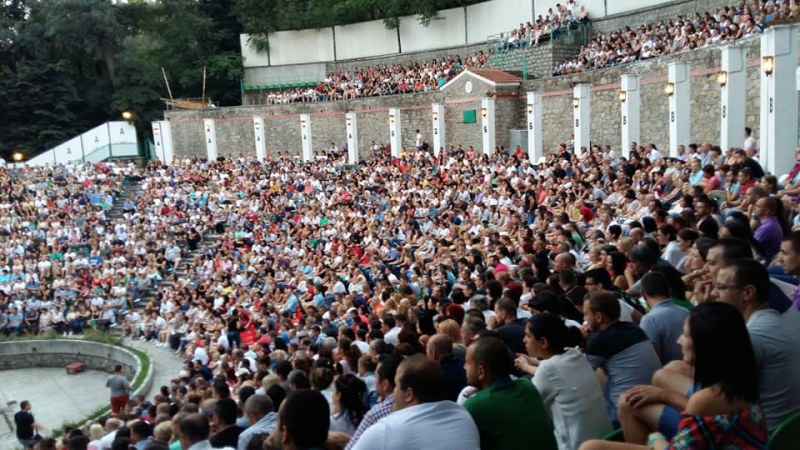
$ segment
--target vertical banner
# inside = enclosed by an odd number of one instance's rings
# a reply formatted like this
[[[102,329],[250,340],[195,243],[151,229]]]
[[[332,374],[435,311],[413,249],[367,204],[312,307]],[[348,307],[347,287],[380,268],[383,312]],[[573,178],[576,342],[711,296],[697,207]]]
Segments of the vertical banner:
[[[357,164],[359,157],[359,149],[358,144],[359,144],[357,124],[357,116],[355,112],[347,112],[345,116],[347,139],[346,139],[348,150],[348,164]]]
[[[619,95],[621,113],[621,153],[625,158],[629,158],[631,142],[635,142],[640,145],[640,107],[641,103],[640,80],[640,75],[621,75],[621,87]]]
[[[311,116],[308,114],[300,114],[300,130],[302,150],[302,160],[307,163],[313,159],[313,152],[311,128]]]
[[[691,84],[690,67],[688,63],[680,62],[675,62],[668,65],[668,82],[665,88],[665,93],[669,98],[669,115],[670,155],[674,157],[677,156],[677,149],[679,145],[688,146],[691,142]]]
[[[255,145],[256,157],[258,161],[262,161],[266,158],[265,135],[264,124],[264,120],[262,116],[253,116],[254,139]]]
[[[154,143],[154,150],[156,158],[160,161],[166,164],[170,162],[165,158],[164,150],[163,135],[161,131],[161,121],[151,121]]]
[[[527,151],[530,164],[538,164],[540,159],[544,156],[542,135],[543,131],[542,126],[542,96],[540,92],[527,92],[527,102],[526,106],[527,118]]]
[[[443,104],[435,103],[432,106],[432,144],[435,156],[439,156],[440,152],[445,146],[445,109]]]
[[[574,151],[576,155],[580,156],[584,148],[588,151],[590,147],[590,129],[591,107],[590,85],[586,84],[579,84],[574,86],[574,92],[572,101],[574,125]]]
[[[207,159],[209,162],[216,161],[218,156],[217,140],[216,135],[215,123],[214,119],[204,119],[204,125],[205,137],[207,153]]]
[[[394,157],[398,156],[403,152],[401,134],[401,113],[399,108],[389,108],[389,127],[390,139],[391,155]]]
[[[495,98],[482,98],[481,103],[481,108],[480,112],[481,118],[481,123],[482,145],[483,153],[487,155],[492,155],[496,146],[495,119]]]

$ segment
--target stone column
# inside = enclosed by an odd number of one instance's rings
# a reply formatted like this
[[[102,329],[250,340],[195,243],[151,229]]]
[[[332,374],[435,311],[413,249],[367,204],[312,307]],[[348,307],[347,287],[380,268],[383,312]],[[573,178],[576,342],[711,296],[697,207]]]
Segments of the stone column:
[[[256,156],[259,161],[263,161],[266,157],[265,134],[264,124],[264,120],[262,116],[258,115],[259,116],[253,116],[253,122],[254,136]]]
[[[798,26],[793,24],[769,27],[761,37],[761,65],[760,128],[759,133],[760,161],[766,170],[777,177],[789,172],[795,161],[794,151],[798,144],[797,83],[796,79],[797,61],[797,52]]]
[[[167,164],[171,164],[174,158],[174,147],[172,135],[171,130],[171,124],[168,120],[159,121],[163,148],[163,153],[165,160],[164,160]]]
[[[345,116],[347,137],[348,157],[348,164],[357,164],[359,159],[358,154],[358,142],[357,119],[356,112],[347,112]]]
[[[394,158],[398,156],[403,152],[401,134],[401,113],[399,108],[389,108],[389,124],[390,140],[391,154]]]
[[[161,132],[161,121],[151,121],[154,143],[154,155],[157,159],[163,163],[168,163],[164,154],[163,134]]]
[[[747,70],[745,49],[737,45],[724,46],[721,52],[721,69],[716,78],[721,87],[720,131],[720,145],[724,153],[732,147],[740,147],[743,141],[746,113],[745,108],[746,82]]]
[[[632,142],[640,143],[640,108],[641,102],[640,79],[640,75],[621,75],[621,88],[619,94],[619,98],[621,106],[621,155],[628,159],[630,152],[630,146]]]
[[[207,155],[207,159],[209,162],[216,161],[218,154],[217,141],[216,134],[215,123],[214,119],[204,119],[205,138],[206,144]]]
[[[432,106],[432,144],[435,156],[439,156],[441,150],[445,145],[444,137],[445,135],[445,109],[443,104],[435,103]]]
[[[481,108],[480,112],[481,116],[482,145],[484,154],[491,155],[493,154],[496,144],[495,112],[495,98],[482,98],[481,103]]]
[[[590,90],[590,85],[586,84],[579,84],[574,87],[573,101],[574,131],[574,150],[576,155],[580,155],[581,147],[586,147],[588,151],[590,144],[590,123],[591,113]]]
[[[543,144],[542,137],[543,133],[542,124],[542,111],[543,109],[542,96],[540,92],[527,92],[527,102],[526,106],[527,118],[527,142],[528,146],[527,151],[530,163],[537,164],[539,159],[543,157]]]
[[[670,143],[669,154],[674,157],[677,156],[677,147],[680,145],[688,146],[691,142],[691,107],[690,103],[691,93],[691,84],[690,67],[688,63],[678,62],[669,63],[668,70],[668,81],[665,87],[665,93],[669,98],[669,127]]]
[[[300,130],[302,149],[302,161],[307,162],[312,161],[313,157],[313,150],[311,126],[311,118],[310,114],[300,114]]]

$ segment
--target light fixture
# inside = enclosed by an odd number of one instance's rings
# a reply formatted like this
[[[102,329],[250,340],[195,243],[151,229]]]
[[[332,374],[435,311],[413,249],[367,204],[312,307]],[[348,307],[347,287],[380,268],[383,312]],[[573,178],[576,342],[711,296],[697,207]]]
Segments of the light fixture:
[[[623,90],[619,90],[618,95],[619,101],[622,103],[626,102],[627,98],[627,91]]]
[[[720,87],[724,87],[727,83],[728,79],[728,72],[723,70],[721,70],[717,72],[717,81],[720,86]]]
[[[352,124],[352,119],[351,117],[347,117],[346,119],[346,123],[347,127],[350,127]]]
[[[580,104],[580,98],[576,97],[573,97],[572,102],[573,109],[574,108],[578,108]]]
[[[207,135],[209,133],[211,133],[211,128],[210,126],[206,126],[206,131]]]
[[[21,152],[18,151],[13,153],[12,157],[15,162],[21,162],[24,158],[24,156],[22,152]]]
[[[766,76],[771,76],[774,70],[774,56],[763,56],[762,59],[762,69]]]
[[[433,111],[432,114],[432,119],[433,121],[437,121],[438,119],[438,113],[437,111]]]
[[[390,123],[394,123],[395,121],[395,115],[390,113],[389,118]]]
[[[673,95],[675,91],[675,83],[671,82],[667,82],[664,86],[664,93],[669,96]]]
[[[488,112],[487,108],[481,108],[481,116],[485,118],[487,117],[488,113]]]
[[[306,120],[301,120],[300,123],[301,123],[301,127],[304,128],[306,127]]]
[[[527,111],[528,113],[532,113],[534,109],[534,105],[529,103],[528,105],[527,103]]]
[[[122,118],[127,121],[131,121],[133,118],[134,117],[132,112],[130,111],[123,111],[121,114]]]

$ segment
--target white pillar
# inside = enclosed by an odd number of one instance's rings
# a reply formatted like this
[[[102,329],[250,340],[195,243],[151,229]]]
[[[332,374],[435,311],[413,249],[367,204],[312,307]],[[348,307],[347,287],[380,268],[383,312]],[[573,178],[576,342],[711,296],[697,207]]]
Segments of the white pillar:
[[[492,155],[496,146],[495,111],[495,99],[491,98],[482,98],[481,103],[481,108],[480,112],[481,116],[482,144],[484,154]]]
[[[171,122],[164,120],[159,122],[162,140],[163,150],[164,157],[167,164],[172,164],[174,157],[174,148],[171,130]]]
[[[432,134],[433,138],[432,143],[434,155],[438,157],[441,149],[444,147],[445,143],[444,139],[445,133],[445,109],[443,104],[435,103],[432,106]]]
[[[259,116],[253,116],[254,136],[256,155],[258,161],[263,161],[266,156],[265,137],[264,120],[262,116],[258,115]]]
[[[357,164],[359,159],[358,146],[358,142],[357,117],[355,112],[347,112],[345,116],[347,137],[346,141],[348,148],[348,164]]]
[[[665,91],[669,97],[669,125],[670,147],[669,151],[671,156],[677,156],[677,147],[680,145],[688,146],[691,142],[691,107],[690,103],[691,91],[691,84],[690,67],[688,63],[678,62],[669,63],[668,70],[668,81]]]
[[[588,150],[590,146],[590,120],[591,114],[590,89],[590,85],[586,84],[579,84],[574,86],[573,102],[574,120],[574,150],[576,155],[580,155],[581,147],[585,146]]]
[[[307,163],[313,159],[313,151],[311,127],[311,119],[310,114],[300,114],[300,130],[302,150],[302,160]]]
[[[747,70],[745,49],[737,45],[724,46],[721,52],[721,70],[717,75],[717,80],[720,85],[721,92],[720,121],[720,145],[724,153],[732,147],[740,147],[744,139],[745,117],[745,94]]]
[[[157,159],[163,163],[168,163],[165,157],[164,152],[163,135],[161,131],[161,121],[153,121],[151,123],[153,135],[154,145],[154,155]]]
[[[760,128],[759,132],[760,144],[760,160],[766,171],[776,176],[788,173],[795,161],[794,151],[798,144],[798,125],[796,73],[797,67],[797,35],[799,27],[795,25],[781,25],[768,28],[761,36],[761,67]],[[771,68],[771,73],[766,72]]]
[[[210,162],[216,161],[218,154],[217,139],[216,134],[215,123],[214,119],[204,119],[205,138],[206,142],[207,156],[207,160]]]
[[[640,80],[640,75],[621,75],[621,88],[619,94],[618,93],[621,106],[621,155],[628,159],[630,152],[630,146],[633,141],[640,145],[640,107],[641,103]]]
[[[391,155],[394,157],[398,156],[403,152],[401,130],[401,113],[399,108],[389,108],[389,125],[390,139]]]
[[[530,164],[538,164],[539,159],[543,157],[543,144],[542,135],[543,131],[542,126],[542,108],[543,110],[542,96],[540,92],[527,92],[527,102],[526,106],[527,118],[527,142],[528,146],[527,151]]]

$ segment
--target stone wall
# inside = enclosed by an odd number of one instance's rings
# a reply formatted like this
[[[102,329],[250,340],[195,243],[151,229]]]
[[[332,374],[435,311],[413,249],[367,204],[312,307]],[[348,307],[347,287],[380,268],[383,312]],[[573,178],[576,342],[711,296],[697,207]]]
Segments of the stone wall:
[[[525,91],[543,92],[543,140],[545,151],[554,150],[559,143],[569,141],[572,135],[572,89],[575,84],[587,83],[593,86],[591,97],[591,139],[593,143],[620,148],[620,107],[617,94],[622,74],[638,74],[642,76],[641,140],[668,152],[668,101],[663,92],[669,62],[687,61],[692,69],[691,103],[692,127],[691,138],[693,142],[719,141],[720,125],[719,108],[720,90],[714,78],[720,64],[720,48],[710,48],[586,73],[524,81],[518,90],[496,90],[483,83],[475,82],[472,93],[465,93],[465,77],[448,86],[447,90],[407,95],[310,104],[248,106],[199,111],[167,111],[164,116],[172,122],[175,153],[179,158],[190,154],[205,155],[202,118],[216,118],[219,155],[254,155],[252,115],[263,115],[265,122],[267,151],[271,156],[278,152],[300,155],[299,114],[311,113],[314,151],[327,150],[332,141],[341,148],[345,142],[344,114],[349,110],[357,113],[361,157],[367,156],[369,142],[389,143],[388,107],[400,107],[403,145],[409,147],[413,145],[416,129],[420,129],[425,139],[431,142],[431,103],[445,103],[445,144],[481,147],[480,116],[475,124],[463,124],[463,111],[468,110],[480,111],[480,97],[496,96],[497,145],[508,146],[509,130],[525,128]],[[759,133],[759,74],[757,64],[749,64],[746,92],[746,124]],[[759,42],[758,38],[741,43],[748,49],[747,59],[756,62],[759,58]]]
[[[617,148],[621,147],[620,116],[620,107],[617,93],[620,87],[620,77],[624,74],[637,74],[641,76],[641,140],[646,143],[655,143],[659,149],[669,152],[668,102],[663,90],[669,63],[676,61],[688,62],[692,71],[691,88],[692,142],[718,142],[720,131],[720,89],[715,77],[721,60],[720,48],[710,48],[673,56],[584,73],[523,82],[522,91],[539,91],[543,93],[543,142],[545,150],[553,149],[560,143],[570,138],[572,134],[571,124],[573,113],[571,102],[573,85],[580,83],[588,83],[593,86],[591,96],[591,142],[603,145],[607,144]],[[759,74],[757,66],[749,66],[746,93],[746,124],[757,131],[759,124]],[[759,59],[759,40],[755,39],[744,43],[748,51],[747,59]]]
[[[114,366],[118,364],[123,365],[123,375],[130,381],[134,380],[141,369],[139,358],[133,353],[126,349],[106,344],[75,339],[56,339],[52,340],[36,340],[12,341],[0,343],[0,371],[36,367],[63,367],[71,363],[80,362],[84,363],[88,369],[113,373]],[[146,378],[135,394],[147,392],[152,384],[152,365]]]

